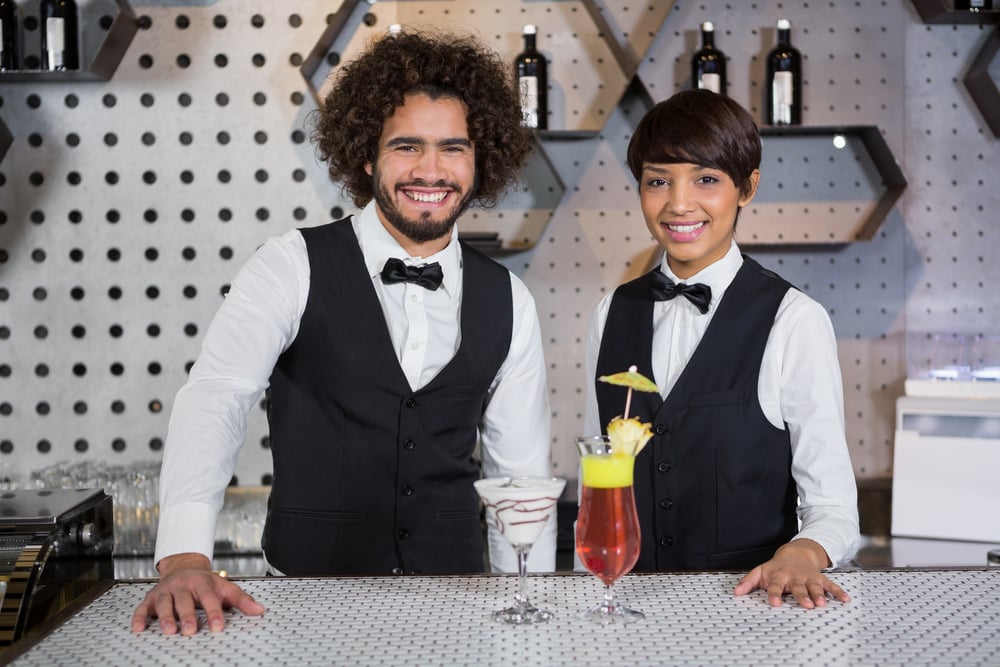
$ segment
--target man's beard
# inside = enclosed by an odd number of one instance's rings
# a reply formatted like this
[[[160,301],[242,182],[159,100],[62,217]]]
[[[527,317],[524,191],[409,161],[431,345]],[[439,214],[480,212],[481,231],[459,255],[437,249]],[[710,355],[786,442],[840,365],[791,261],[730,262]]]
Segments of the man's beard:
[[[449,215],[439,221],[432,220],[430,212],[423,212],[417,220],[408,218],[397,208],[391,194],[378,177],[378,172],[374,171],[372,175],[375,202],[387,221],[407,238],[417,243],[422,243],[439,239],[451,233],[452,229],[458,218],[467,208],[471,200],[471,192],[464,195]],[[457,184],[439,181],[432,185],[418,181],[395,186],[398,192],[407,186],[422,187],[447,187],[452,189],[455,194],[461,194],[462,190]],[[401,197],[407,196],[400,192]]]

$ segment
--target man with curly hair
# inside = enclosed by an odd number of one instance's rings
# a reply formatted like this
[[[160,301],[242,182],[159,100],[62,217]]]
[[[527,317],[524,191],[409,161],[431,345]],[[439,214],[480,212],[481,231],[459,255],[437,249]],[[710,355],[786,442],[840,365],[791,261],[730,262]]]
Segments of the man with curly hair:
[[[210,571],[215,522],[245,434],[246,415],[267,387],[269,434],[274,469],[262,546],[270,573],[296,576],[475,572],[484,571],[482,529],[474,481],[482,474],[474,452],[479,442],[484,475],[550,475],[549,408],[539,325],[534,303],[524,284],[508,270],[457,241],[456,219],[474,202],[491,207],[516,180],[533,147],[533,134],[523,127],[515,80],[501,57],[475,40],[460,35],[404,34],[375,40],[359,58],[339,68],[335,84],[315,120],[313,139],[330,172],[362,211],[327,225],[293,230],[264,244],[242,268],[206,335],[203,350],[174,403],[163,459],[159,531],[155,558],[161,579],[135,611],[131,628],[141,632],[153,616],[165,634],[193,634],[199,629],[194,609],[201,607],[213,632],[224,627],[224,607],[260,615],[264,608],[233,583]],[[532,550],[532,570],[554,570],[555,518]],[[488,541],[491,567],[498,571],[517,571],[513,551],[491,530]]]

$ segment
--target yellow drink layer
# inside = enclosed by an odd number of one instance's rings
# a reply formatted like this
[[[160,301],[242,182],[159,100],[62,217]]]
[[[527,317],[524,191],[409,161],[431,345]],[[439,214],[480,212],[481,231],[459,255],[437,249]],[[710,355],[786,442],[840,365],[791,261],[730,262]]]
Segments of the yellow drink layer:
[[[629,455],[617,455],[613,454],[608,456],[587,455],[581,456],[582,481],[583,485],[592,488],[617,488],[631,486],[633,482],[634,457]]]

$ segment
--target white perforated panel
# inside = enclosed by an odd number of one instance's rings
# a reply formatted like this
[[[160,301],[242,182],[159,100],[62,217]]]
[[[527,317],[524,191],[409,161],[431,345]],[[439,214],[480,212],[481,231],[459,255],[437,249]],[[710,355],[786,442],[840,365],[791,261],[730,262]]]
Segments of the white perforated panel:
[[[316,104],[299,70],[339,4],[306,0],[291,5],[233,0],[179,3],[147,0],[131,3],[143,23],[113,79],[104,83],[0,82],[0,116],[15,138],[0,167],[0,469],[13,477],[59,461],[133,462],[158,458],[173,398],[228,281],[261,240],[295,226],[319,224],[352,210],[314,158],[305,121]],[[894,405],[906,375],[904,333],[919,330],[997,333],[1000,297],[992,288],[1000,196],[989,178],[1000,169],[999,147],[960,81],[988,32],[976,25],[923,26],[909,0],[837,0],[821,3],[648,2],[596,3],[618,52],[597,37],[591,12],[582,1],[498,3],[454,1],[360,3],[379,20],[333,45],[342,50],[392,19],[455,25],[480,34],[513,57],[523,22],[541,25],[540,47],[552,61],[553,103],[567,129],[595,129],[597,137],[545,139],[544,151],[566,192],[555,196],[548,184],[532,192],[526,237],[540,233],[536,248],[502,259],[534,290],[543,327],[553,408],[554,462],[559,473],[575,477],[577,456],[571,443],[581,427],[583,338],[590,309],[603,293],[647,268],[656,254],[638,210],[635,186],[623,165],[625,145],[645,106],[644,96],[626,92],[622,66],[634,57],[642,84],[655,101],[686,85],[700,21],[715,20],[718,46],[730,57],[730,93],[759,117],[764,55],[773,42],[776,18],[791,18],[793,40],[805,57],[807,125],[878,125],[909,180],[909,188],[871,241],[847,245],[751,249],[752,254],[828,307],[838,334],[844,378],[849,445],[860,478],[890,475]],[[271,472],[263,410],[254,410],[237,476],[242,484],[258,484]],[[795,238],[803,207],[796,206],[771,221]]]

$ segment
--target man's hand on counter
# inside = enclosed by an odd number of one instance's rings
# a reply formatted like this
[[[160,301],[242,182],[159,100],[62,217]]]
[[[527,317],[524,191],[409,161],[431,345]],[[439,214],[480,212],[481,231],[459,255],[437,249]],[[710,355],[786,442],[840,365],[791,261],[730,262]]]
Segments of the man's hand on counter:
[[[772,559],[753,569],[739,581],[734,590],[735,595],[746,595],[757,589],[765,590],[771,606],[782,606],[784,594],[789,594],[804,608],[826,607],[828,595],[844,604],[851,600],[844,590],[825,576],[821,571],[830,564],[826,551],[815,541],[803,538],[793,540],[778,549]]]
[[[134,613],[131,623],[132,632],[141,632],[146,629],[150,618],[157,618],[163,634],[193,635],[199,630],[195,609],[199,607],[205,611],[208,629],[221,632],[225,624],[224,609],[234,608],[247,615],[263,615],[265,608],[235,584],[211,570],[211,562],[205,555],[194,553],[187,553],[164,557],[159,563],[160,581],[147,594]]]

